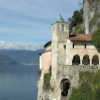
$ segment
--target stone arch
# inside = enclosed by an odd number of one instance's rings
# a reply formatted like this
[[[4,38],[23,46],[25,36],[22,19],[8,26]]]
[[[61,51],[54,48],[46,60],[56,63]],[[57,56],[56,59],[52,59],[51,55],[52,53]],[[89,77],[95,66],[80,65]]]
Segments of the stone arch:
[[[99,63],[99,59],[98,55],[94,55],[92,59],[92,64],[94,65],[98,65]]]
[[[62,79],[60,83],[61,91],[61,96],[62,96],[64,97],[68,95],[68,92],[70,88],[70,81],[68,79],[64,78],[65,79]]]
[[[89,65],[90,63],[90,59],[88,55],[86,55],[83,57],[82,64],[85,65]]]
[[[72,65],[79,65],[80,63],[80,56],[79,55],[75,55],[73,58],[72,63]]]

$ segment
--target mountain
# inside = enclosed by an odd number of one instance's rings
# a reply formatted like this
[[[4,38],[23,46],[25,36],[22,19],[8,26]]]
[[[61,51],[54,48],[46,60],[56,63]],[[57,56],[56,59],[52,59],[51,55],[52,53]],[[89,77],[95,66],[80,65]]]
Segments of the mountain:
[[[5,56],[5,60],[8,61],[12,59],[13,61],[14,59],[13,63],[14,61],[19,63],[22,64],[32,64],[30,65],[34,64],[38,64],[39,62],[39,54],[38,56],[39,52],[44,51],[42,50],[43,49],[34,51],[24,50],[12,50],[8,49],[10,50],[5,49],[1,49],[0,51],[0,55],[2,55],[0,58],[3,59]],[[4,60],[2,60],[2,61],[3,61]]]
[[[83,11],[84,15],[83,13],[84,17],[83,15],[84,20],[85,30],[86,33],[92,33],[96,31],[100,26],[100,0],[83,0]]]
[[[7,55],[1,55],[0,53],[0,65],[3,64],[17,64],[17,62],[15,61]]]
[[[0,39],[0,49],[11,49],[15,50],[13,49],[20,50],[37,50],[43,47],[43,44],[39,43],[25,42],[11,42],[1,41]]]

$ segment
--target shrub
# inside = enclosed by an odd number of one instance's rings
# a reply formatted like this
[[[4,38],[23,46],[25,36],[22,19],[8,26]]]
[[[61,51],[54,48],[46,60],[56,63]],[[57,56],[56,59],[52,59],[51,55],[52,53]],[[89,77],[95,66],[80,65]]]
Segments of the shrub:
[[[91,88],[88,84],[85,84],[81,86],[77,89],[73,89],[72,95],[71,96],[69,100],[96,100],[94,99],[95,97],[94,93]]]
[[[46,90],[51,89],[52,89],[50,84],[51,76],[51,72],[52,74],[51,70],[52,71],[50,66],[49,72],[44,74],[44,84],[43,85],[44,89],[48,89]]]
[[[51,75],[50,73],[46,73],[44,76],[44,84],[43,85],[44,89],[50,89],[51,87],[50,83]]]
[[[80,85],[77,89],[73,88],[72,91],[72,92],[71,96],[69,100],[100,100],[100,70],[95,73],[91,72],[81,72],[80,75],[80,80],[81,84]]]

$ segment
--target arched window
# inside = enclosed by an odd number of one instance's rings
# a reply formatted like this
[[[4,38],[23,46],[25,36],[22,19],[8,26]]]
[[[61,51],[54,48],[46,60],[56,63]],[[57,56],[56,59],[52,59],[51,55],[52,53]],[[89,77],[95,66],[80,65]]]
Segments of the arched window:
[[[61,95],[63,96],[67,96],[68,95],[68,91],[70,87],[70,81],[67,79],[63,79],[60,84],[61,90]]]
[[[96,55],[94,55],[92,59],[92,64],[94,65],[98,65],[99,63],[99,57]]]
[[[90,60],[88,55],[86,55],[83,57],[82,64],[87,65],[88,65],[90,64]]]
[[[73,58],[72,63],[74,65],[79,65],[80,63],[80,56],[79,55],[75,55]]]

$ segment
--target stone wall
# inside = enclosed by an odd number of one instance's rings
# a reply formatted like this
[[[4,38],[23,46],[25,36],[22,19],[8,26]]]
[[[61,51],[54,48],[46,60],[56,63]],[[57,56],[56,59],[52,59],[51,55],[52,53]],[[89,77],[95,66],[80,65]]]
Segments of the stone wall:
[[[43,70],[48,70],[50,68],[51,64],[51,51],[47,51],[45,52],[40,55],[40,69]]]

